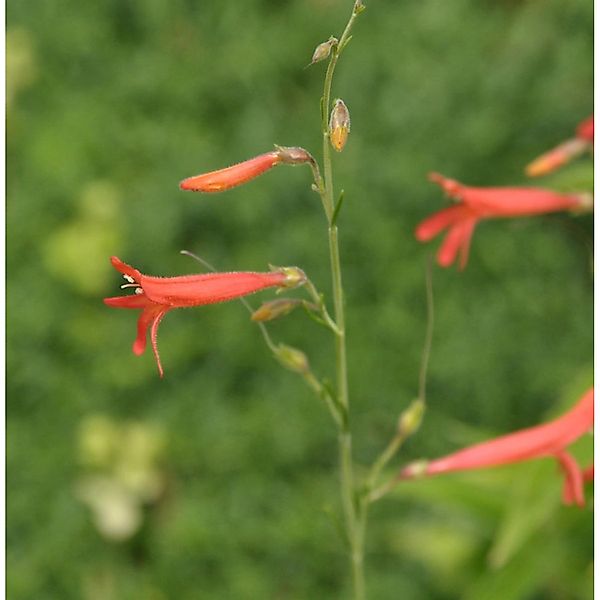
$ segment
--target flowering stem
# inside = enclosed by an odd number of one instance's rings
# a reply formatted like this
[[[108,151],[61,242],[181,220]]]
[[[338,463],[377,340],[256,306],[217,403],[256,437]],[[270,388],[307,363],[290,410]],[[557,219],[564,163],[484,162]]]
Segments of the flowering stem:
[[[337,324],[330,315],[327,309],[322,296],[317,290],[311,280],[308,278],[304,286],[317,306],[322,321],[334,334],[338,335],[340,331]]]
[[[307,384],[326,405],[333,419],[339,427],[342,419],[339,409],[334,399],[328,389],[318,379],[309,368],[305,371],[299,373],[303,378]],[[273,341],[273,340],[265,324],[261,322],[255,322],[260,329],[266,344],[276,359],[281,348]],[[183,250],[179,252],[184,255],[192,258],[201,264],[208,270],[212,272],[217,272],[213,265],[201,257],[187,250]],[[245,297],[238,298],[252,315],[255,311]]]
[[[337,401],[342,417],[338,425],[338,441],[340,461],[340,484],[346,531],[350,546],[353,588],[353,599],[363,600],[365,596],[364,569],[363,565],[365,518],[364,502],[359,501],[355,483],[352,453],[352,440],[349,422],[349,402],[347,372],[344,299],[337,225],[333,221],[335,207],[334,200],[331,152],[328,128],[328,114],[331,102],[331,91],[334,71],[339,57],[349,39],[352,26],[356,17],[362,9],[357,9],[357,2],[337,46],[333,48],[325,77],[323,95],[321,101],[321,112],[323,147],[323,181],[316,181],[316,187],[320,192],[328,223],[328,238],[336,331],[334,329],[336,360]]]

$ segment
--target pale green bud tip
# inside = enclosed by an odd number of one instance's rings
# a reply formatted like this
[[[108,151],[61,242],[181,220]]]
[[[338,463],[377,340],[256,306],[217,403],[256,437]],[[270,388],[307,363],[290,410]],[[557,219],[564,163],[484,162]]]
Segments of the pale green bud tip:
[[[334,104],[330,117],[329,126],[329,135],[332,146],[336,151],[341,152],[346,144],[350,130],[350,115],[348,109],[343,100],[337,99]]]
[[[574,209],[574,212],[581,212],[583,213],[588,212],[592,212],[594,209],[594,199],[593,194],[589,193],[581,193],[577,195],[580,204],[578,208]]]
[[[362,1],[363,0],[356,0],[354,5],[354,9],[353,10],[356,15],[360,14],[366,7]]]
[[[273,320],[285,316],[294,310],[302,301],[298,299],[282,298],[263,303],[252,315],[251,319],[256,322],[264,322]]]
[[[275,271],[279,271],[285,275],[285,280],[282,284],[281,283],[282,287],[293,288],[298,287],[302,285],[307,281],[307,277],[303,270],[297,267],[270,267]]]
[[[275,355],[278,361],[286,368],[292,371],[302,374],[307,374],[309,371],[309,364],[306,355],[301,351],[295,348],[280,343],[276,350]]]
[[[398,423],[398,432],[404,437],[408,437],[417,431],[421,424],[425,408],[425,404],[420,398],[416,398],[410,405],[400,416]]]
[[[401,479],[408,479],[425,476],[427,472],[428,463],[429,462],[425,460],[416,461],[411,463],[401,471],[400,476]]]
[[[311,65],[326,59],[330,55],[332,47],[336,46],[338,42],[337,38],[331,36],[327,41],[323,42],[317,46],[313,54],[311,61]]]
[[[280,162],[284,164],[295,165],[307,163],[315,163],[313,156],[306,150],[300,147],[287,147],[275,145],[276,151]]]

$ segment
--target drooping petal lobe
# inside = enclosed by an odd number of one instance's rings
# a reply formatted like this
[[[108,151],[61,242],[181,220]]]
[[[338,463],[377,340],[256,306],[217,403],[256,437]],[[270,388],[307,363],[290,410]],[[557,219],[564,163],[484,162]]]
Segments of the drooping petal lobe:
[[[583,474],[577,462],[572,455],[565,451],[556,452],[556,457],[563,472],[564,478],[563,493],[562,497],[564,504],[570,505],[575,504],[581,507],[585,506],[584,487],[584,481]]]
[[[455,205],[450,207],[440,210],[424,220],[418,225],[415,231],[415,236],[418,241],[428,241],[437,236],[440,232],[449,227],[466,218],[472,213],[463,205]]]

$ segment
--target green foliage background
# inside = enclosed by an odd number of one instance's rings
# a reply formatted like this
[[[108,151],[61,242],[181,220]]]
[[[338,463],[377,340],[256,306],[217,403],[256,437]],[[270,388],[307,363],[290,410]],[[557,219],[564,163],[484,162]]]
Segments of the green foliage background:
[[[342,29],[353,3],[349,0],[112,0],[89,2],[32,0],[7,4],[8,142],[8,597],[14,600],[63,599],[343,598],[347,590],[346,561],[330,512],[338,509],[335,438],[326,413],[298,378],[276,366],[240,303],[170,313],[161,326],[160,345],[167,377],[159,381],[151,355],[134,357],[135,314],[105,308],[102,297],[118,294],[119,278],[107,261],[113,253],[148,274],[173,275],[198,271],[198,265],[177,252],[186,247],[226,270],[264,270],[269,263],[301,265],[322,290],[329,290],[325,225],[317,196],[309,190],[309,170],[281,168],[225,195],[203,196],[178,191],[181,178],[245,159],[278,144],[303,146],[320,156],[319,99],[325,65],[304,69],[316,45]],[[522,184],[524,164],[565,138],[592,109],[592,1],[372,0],[356,25],[354,38],[340,62],[333,92],[350,107],[354,126],[345,152],[335,157],[336,183],[347,191],[340,223],[347,301],[355,453],[366,466],[388,442],[398,414],[414,398],[425,326],[424,267],[429,248],[415,242],[412,233],[417,222],[443,205],[442,192],[425,179],[430,169],[478,186]],[[435,268],[436,323],[425,424],[396,462],[442,454],[484,437],[535,424],[567,408],[591,382],[592,337],[591,218],[563,216],[483,223],[476,231],[469,265],[463,273]],[[591,599],[592,513],[560,506],[560,481],[551,460],[406,485],[372,509],[366,566],[371,599]],[[142,528],[130,540],[119,542],[103,538],[76,489],[96,468],[87,464],[78,438],[92,416],[161,430],[162,450],[152,464],[161,482],[161,494],[145,504]],[[329,334],[296,313],[271,328],[275,337],[304,349],[320,375],[332,371]],[[578,190],[591,187],[591,161],[584,158],[546,185]],[[587,464],[592,441],[584,440],[576,450]]]

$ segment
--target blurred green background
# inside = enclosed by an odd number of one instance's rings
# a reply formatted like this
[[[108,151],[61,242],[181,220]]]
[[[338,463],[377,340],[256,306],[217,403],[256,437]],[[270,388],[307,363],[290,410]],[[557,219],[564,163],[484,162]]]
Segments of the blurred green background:
[[[327,414],[298,377],[277,367],[240,303],[171,312],[161,326],[159,343],[166,376],[160,381],[150,352],[139,358],[131,353],[137,313],[107,309],[101,298],[117,294],[121,279],[107,261],[113,253],[150,275],[196,273],[200,266],[178,253],[185,247],[225,270],[265,270],[268,263],[300,265],[325,292],[329,290],[325,225],[317,196],[309,190],[309,169],[279,168],[246,186],[213,197],[180,192],[176,184],[186,176],[227,165],[271,149],[273,143],[303,146],[320,157],[319,100],[325,64],[305,69],[315,46],[344,27],[352,0],[104,0],[33,0],[7,4],[8,300],[8,597],[13,600],[66,599],[105,600],[344,598],[347,592],[346,558],[330,511],[338,511],[335,435]],[[477,186],[522,184],[524,164],[563,139],[592,111],[592,0],[372,0],[356,25],[354,38],[339,64],[334,90],[349,106],[354,126],[345,152],[335,157],[336,183],[347,191],[340,223],[347,298],[350,374],[356,459],[366,467],[389,440],[399,413],[415,395],[425,326],[424,270],[427,255],[439,244],[419,245],[411,234],[418,221],[444,205],[441,191],[425,179],[431,169]],[[591,381],[592,340],[591,217],[556,216],[484,223],[475,232],[470,263],[464,272],[434,268],[436,322],[425,424],[395,463],[443,454],[473,441],[536,423],[568,408]],[[368,540],[367,573],[372,599],[564,600],[592,598],[592,512],[560,506],[560,479],[553,461],[540,462],[407,484],[373,507]],[[328,333],[298,313],[270,327],[275,338],[305,349],[319,375],[330,374],[332,350]],[[569,190],[591,187],[591,160],[585,158],[543,184]],[[587,464],[592,440],[582,440],[575,452]]]

